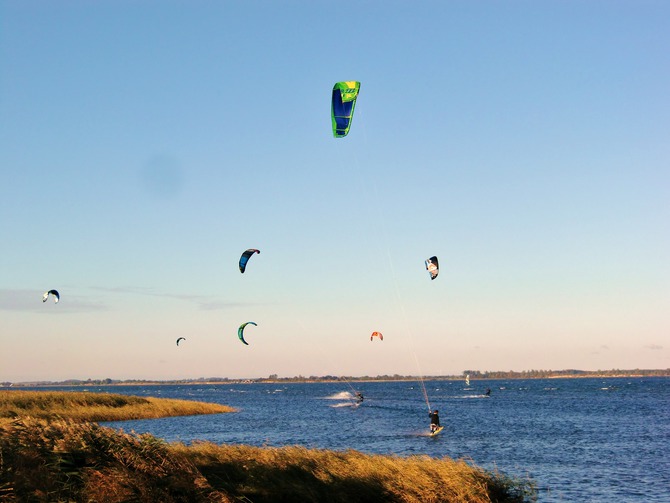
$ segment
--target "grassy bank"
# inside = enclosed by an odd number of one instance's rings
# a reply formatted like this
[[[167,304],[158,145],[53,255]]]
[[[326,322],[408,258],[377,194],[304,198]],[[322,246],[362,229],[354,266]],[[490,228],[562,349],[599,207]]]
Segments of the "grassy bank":
[[[140,397],[101,393],[42,391],[0,391],[0,423],[5,422],[17,417],[28,416],[36,418],[65,418],[77,421],[107,421],[141,419],[188,415],[210,414],[234,412],[233,408],[222,405],[185,400],[163,399],[148,397],[144,398]]]
[[[402,458],[390,456],[366,455],[355,451],[337,452],[292,447],[276,448],[260,448],[244,446],[218,446],[207,442],[188,447],[180,444],[168,444],[149,435],[130,435],[92,423],[28,418],[20,418],[0,427],[0,502],[51,502],[64,501],[87,502],[233,502],[276,503],[287,502],[342,503],[365,502],[429,503],[434,502],[503,503],[534,501],[534,489],[528,481],[514,480],[473,467],[462,461],[421,457]]]
[[[503,475],[486,472],[463,461],[456,461],[449,458],[436,459],[425,456],[400,457],[384,455],[370,455],[351,450],[345,452],[311,449],[295,446],[276,448],[242,446],[218,446],[208,442],[188,447],[175,445],[172,449],[191,460],[201,473],[218,488],[242,500],[257,503],[286,502],[330,502],[334,503],[367,502],[429,503],[444,502],[525,502],[534,500],[535,491],[532,482],[511,479]]]
[[[95,421],[161,417],[176,415],[229,412],[234,409],[218,405],[186,401],[81,392],[54,392],[12,391],[0,393],[0,502],[150,502],[343,503],[366,502],[415,503],[448,502],[487,503],[518,503],[535,501],[536,492],[532,481],[512,479],[497,473],[486,472],[465,462],[442,458],[367,455],[356,451],[339,452],[298,447],[264,448],[239,445],[221,446],[205,442],[193,445],[169,444],[150,435],[128,434],[97,425]]]

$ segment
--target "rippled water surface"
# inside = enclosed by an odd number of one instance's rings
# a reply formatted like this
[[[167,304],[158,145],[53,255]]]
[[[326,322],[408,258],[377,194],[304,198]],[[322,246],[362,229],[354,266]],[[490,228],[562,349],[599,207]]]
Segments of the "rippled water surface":
[[[170,441],[206,440],[223,444],[237,443],[277,446],[298,444],[309,447],[343,450],[351,448],[370,453],[405,455],[421,454],[437,457],[466,458],[487,469],[497,469],[511,476],[533,478],[539,486],[539,501],[600,502],[670,502],[670,378],[614,378],[610,379],[566,379],[474,381],[468,386],[459,381],[425,381],[431,405],[439,409],[444,431],[440,436],[429,438],[427,407],[419,384],[410,382],[380,382],[305,384],[251,384],[160,386],[124,386],[89,389],[96,391],[215,402],[237,407],[239,413],[107,423],[125,431],[147,432]],[[364,393],[365,401],[356,408],[352,399],[354,388]],[[484,395],[486,388],[493,390],[489,398]]]

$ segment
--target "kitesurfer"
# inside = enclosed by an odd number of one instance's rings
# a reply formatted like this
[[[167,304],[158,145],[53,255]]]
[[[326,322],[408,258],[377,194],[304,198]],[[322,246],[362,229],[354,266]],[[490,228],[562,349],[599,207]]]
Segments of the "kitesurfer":
[[[356,397],[356,403],[359,404],[363,402],[364,398],[361,392],[357,392],[355,393]]]
[[[489,388],[488,387],[485,393],[486,396],[490,396],[491,394],[491,389]]]
[[[436,430],[440,428],[440,423],[439,414],[437,409],[434,410],[430,412],[429,411],[431,433],[435,432]]]

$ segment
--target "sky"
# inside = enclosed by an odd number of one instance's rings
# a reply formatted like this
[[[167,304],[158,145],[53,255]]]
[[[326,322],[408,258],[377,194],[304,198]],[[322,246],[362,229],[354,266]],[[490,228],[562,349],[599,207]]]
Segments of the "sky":
[[[357,1],[355,8],[323,1],[64,1],[0,0],[0,382],[76,379],[183,379],[204,377],[456,375],[468,370],[670,368],[670,30],[670,3],[663,1]],[[333,84],[348,79],[362,82],[349,136],[336,140],[331,131],[330,103]],[[423,261],[434,254],[440,261],[440,275],[432,282]],[[259,249],[241,275],[237,260],[247,248]],[[258,324],[245,329],[246,347],[237,338],[237,327],[248,320]],[[41,302],[48,289],[60,291],[60,303]],[[372,331],[382,331],[385,340],[369,341]]]

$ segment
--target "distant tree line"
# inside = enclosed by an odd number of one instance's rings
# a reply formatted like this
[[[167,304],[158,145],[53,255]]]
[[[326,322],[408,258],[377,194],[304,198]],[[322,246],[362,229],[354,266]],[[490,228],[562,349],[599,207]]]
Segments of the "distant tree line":
[[[469,375],[470,379],[530,379],[560,377],[621,377],[642,376],[646,377],[655,376],[670,376],[670,369],[638,369],[628,370],[616,369],[591,371],[587,370],[569,369],[563,370],[538,370],[516,371],[489,371],[467,370],[463,372],[463,376]]]
[[[129,380],[99,379],[90,379],[82,380],[72,379],[61,381],[40,381],[13,383],[8,381],[0,383],[1,387],[74,386],[136,385],[183,384],[216,383],[309,382],[334,382],[347,380],[354,381],[416,381],[420,379],[429,380],[457,380],[464,379],[467,375],[471,379],[531,379],[563,377],[647,377],[670,376],[670,369],[638,369],[628,370],[616,369],[592,371],[573,369],[559,370],[493,371],[465,370],[462,375],[454,376],[404,376],[399,374],[370,376],[337,376],[331,375],[306,377],[301,375],[290,377],[280,377],[276,374],[272,374],[265,378],[233,379],[225,377],[215,377],[173,380],[145,380],[133,379]]]

